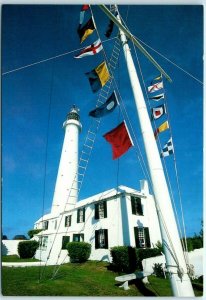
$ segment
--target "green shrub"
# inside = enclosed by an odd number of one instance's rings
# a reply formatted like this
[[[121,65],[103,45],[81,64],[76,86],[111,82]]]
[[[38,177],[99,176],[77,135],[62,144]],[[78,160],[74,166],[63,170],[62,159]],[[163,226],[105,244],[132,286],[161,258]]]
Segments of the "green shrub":
[[[30,239],[35,235],[42,231],[42,229],[31,229],[33,230],[29,230],[28,233],[27,233]]]
[[[157,276],[157,277],[164,278],[164,276],[165,278],[164,273],[162,265],[164,264],[160,263],[155,263],[153,267],[153,274]]]
[[[89,259],[91,252],[91,244],[84,242],[69,242],[66,247],[68,251],[68,253],[70,257],[70,261],[73,262],[84,262]]]
[[[157,256],[161,255],[161,248],[148,248],[144,249],[136,249],[137,261],[137,268],[141,270],[143,269],[142,266],[142,260],[148,258]]]
[[[137,262],[136,253],[134,248],[130,246],[117,246],[112,248],[111,248],[110,252],[111,252],[112,259],[112,263],[114,267],[117,271],[126,272],[133,272],[136,270]]]
[[[161,251],[162,249],[161,247],[157,248],[145,248],[147,249],[134,248],[130,246],[118,246],[111,248],[110,253],[111,251],[112,260],[112,264],[116,271],[129,273],[127,272],[133,272],[137,269],[142,270],[142,260],[146,258],[153,257],[161,255]]]
[[[34,240],[35,241],[27,241],[19,242],[18,247],[18,253],[21,259],[22,258],[32,258],[34,256],[37,249],[39,245],[39,243],[38,242]]]

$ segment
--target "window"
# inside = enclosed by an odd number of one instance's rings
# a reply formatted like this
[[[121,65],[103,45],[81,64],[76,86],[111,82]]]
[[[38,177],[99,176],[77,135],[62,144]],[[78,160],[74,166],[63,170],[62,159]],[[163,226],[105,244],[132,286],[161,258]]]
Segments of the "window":
[[[73,234],[73,241],[77,242],[84,241],[84,234]]]
[[[58,228],[57,227],[57,220],[55,220],[54,223],[54,229]]]
[[[150,242],[149,229],[148,227],[134,227],[134,231],[136,247],[139,248],[150,248],[151,246]]]
[[[85,222],[85,208],[81,208],[77,210],[77,223],[81,223]]]
[[[70,227],[71,225],[71,223],[72,215],[69,215],[65,217],[65,227]]]
[[[48,236],[41,236],[40,239],[40,246],[41,250],[46,250],[47,249],[48,241]]]
[[[95,230],[95,249],[108,249],[108,230],[106,229],[102,229],[98,230]]]
[[[48,221],[44,221],[42,225],[42,229],[45,230],[49,229],[48,228],[48,227],[49,222]]]
[[[102,202],[95,204],[95,219],[98,219],[107,218],[107,203],[106,201],[102,201]]]
[[[67,249],[66,246],[69,241],[70,243],[70,236],[63,236],[62,239],[62,249]]]
[[[132,213],[132,214],[137,215],[143,215],[142,205],[141,202],[141,198],[135,196],[131,196]]]

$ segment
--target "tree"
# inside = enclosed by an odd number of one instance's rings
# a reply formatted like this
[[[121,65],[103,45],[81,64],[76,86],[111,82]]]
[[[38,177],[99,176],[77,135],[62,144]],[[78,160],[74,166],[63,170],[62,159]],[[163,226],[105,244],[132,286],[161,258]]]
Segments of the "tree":
[[[30,239],[35,235],[42,231],[44,229],[31,229],[33,230],[29,230],[28,233],[27,233]]]
[[[15,235],[13,239],[14,240],[27,240],[26,236],[24,235]]]
[[[7,236],[6,235],[2,235],[2,240],[8,240]]]

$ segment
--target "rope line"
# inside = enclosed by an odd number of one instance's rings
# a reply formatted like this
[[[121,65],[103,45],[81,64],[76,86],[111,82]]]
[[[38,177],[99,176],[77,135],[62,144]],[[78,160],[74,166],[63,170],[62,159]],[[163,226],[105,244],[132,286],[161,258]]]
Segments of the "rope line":
[[[167,228],[164,220],[163,215],[159,207],[159,206],[156,201],[155,197],[154,197],[157,210],[158,210],[159,214],[161,217],[165,231],[167,235],[168,239],[170,243],[170,246],[173,252],[173,257],[174,257],[177,264],[179,267],[178,259],[175,250],[175,248],[172,242]],[[143,83],[145,92],[148,100],[148,96],[146,90],[146,86],[143,75],[139,59],[138,58],[135,45],[133,43],[134,52],[135,50],[135,55],[139,68]],[[151,109],[151,106],[149,101],[148,101],[150,109]],[[161,144],[158,136],[158,142]],[[154,124],[155,126],[156,129],[156,124]],[[152,189],[153,191],[153,188]]]
[[[66,52],[52,57],[35,62],[21,67],[19,67],[15,69],[7,71],[2,73],[2,76],[18,71],[22,70],[23,69],[31,67],[35,65],[49,61],[55,59],[68,55],[77,51],[80,51],[85,48],[85,46],[83,47]],[[116,39],[116,37],[112,38],[102,41],[102,43],[105,43],[114,39]]]
[[[182,232],[178,216],[175,202],[174,197],[172,190],[171,184],[168,172],[165,160],[165,159],[163,156],[164,168],[166,172],[166,176],[169,186],[171,197],[175,212],[177,222],[179,231],[182,237],[183,236],[184,237],[186,246],[183,245],[185,244],[181,241],[184,250],[183,254],[184,252],[185,259],[187,264],[189,264],[189,260],[188,259],[186,237],[185,226],[183,214],[182,203],[180,189],[177,173],[177,169],[175,165],[175,167],[177,184],[179,196],[180,206],[181,208],[182,220],[184,232],[184,235],[182,235]],[[146,91],[146,87],[141,68],[139,60],[137,56],[135,45],[133,45],[137,61],[138,61],[138,63],[141,75],[144,86],[145,92],[146,93],[150,109],[151,109],[151,106],[149,101],[147,92]],[[162,146],[158,135],[158,142],[160,146],[160,147],[162,150]],[[167,108],[168,118],[169,120],[169,117],[167,101],[166,102]],[[157,128],[155,121],[154,123],[155,129]],[[170,133],[172,137],[172,132],[170,127]],[[174,246],[171,245],[173,249],[174,252],[175,250]],[[166,230],[166,225],[164,226]]]
[[[18,68],[8,71],[2,73],[2,76],[27,68],[31,67],[38,64],[45,62],[70,54],[74,52],[79,51],[85,48],[86,47],[80,47],[82,48],[75,49],[68,52],[63,53],[46,59],[41,60],[37,62],[32,63]],[[147,47],[169,62],[170,63],[183,72],[198,82],[203,85],[203,82],[187,71],[185,70],[174,62],[169,59],[164,55],[147,44],[140,39],[135,36],[134,36],[135,38]],[[103,41],[101,42],[104,43],[110,41],[116,38],[115,36],[115,38],[111,38]]]
[[[49,100],[49,108],[47,125],[46,136],[46,145],[45,156],[44,171],[43,190],[43,195],[42,214],[42,223],[43,225],[43,220],[45,204],[46,185],[46,173],[47,169],[48,151],[48,145],[49,135],[49,131],[51,116],[51,106],[53,89],[54,77],[54,63],[53,61],[52,67],[51,82]],[[42,245],[40,244],[40,259],[39,278],[39,283],[40,281],[42,276],[41,271],[41,267],[42,249]],[[40,242],[41,244],[42,242],[42,238],[43,234],[40,234]]]
[[[153,51],[166,60],[177,68],[179,69],[186,74],[198,82],[203,85],[203,82],[199,79],[197,78],[193,75],[187,71],[185,70],[181,67],[175,63],[171,60],[166,57],[166,56],[162,54],[158,51],[153,48],[138,38],[136,36],[135,38],[147,47]]]

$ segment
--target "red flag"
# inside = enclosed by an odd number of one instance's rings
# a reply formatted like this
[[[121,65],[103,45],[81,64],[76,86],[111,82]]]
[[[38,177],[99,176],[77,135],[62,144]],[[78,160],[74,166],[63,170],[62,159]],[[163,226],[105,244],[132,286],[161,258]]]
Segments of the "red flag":
[[[103,137],[112,145],[113,159],[116,159],[123,155],[133,144],[127,129],[127,127],[124,121],[122,123],[115,128],[110,131],[111,132],[106,133]]]
[[[89,5],[82,5],[81,10],[82,11],[87,11],[85,10],[89,9]]]

